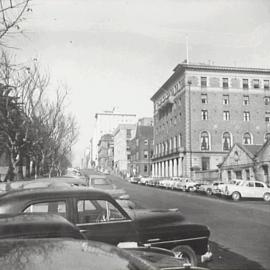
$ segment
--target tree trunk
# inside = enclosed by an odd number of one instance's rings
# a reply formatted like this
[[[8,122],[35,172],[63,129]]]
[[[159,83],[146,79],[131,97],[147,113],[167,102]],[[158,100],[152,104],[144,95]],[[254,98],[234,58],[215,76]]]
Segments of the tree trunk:
[[[30,178],[30,157],[27,155],[25,158],[26,165],[25,163],[26,167],[25,176],[26,178]]]

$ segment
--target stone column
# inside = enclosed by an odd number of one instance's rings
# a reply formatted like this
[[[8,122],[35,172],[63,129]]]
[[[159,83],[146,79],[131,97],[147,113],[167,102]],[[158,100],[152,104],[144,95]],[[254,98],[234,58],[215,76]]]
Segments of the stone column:
[[[169,177],[172,177],[173,175],[173,161],[171,158],[169,161]]]
[[[174,165],[174,170],[173,174],[175,175],[172,175],[176,177],[177,175],[177,160],[176,157],[173,161]]]

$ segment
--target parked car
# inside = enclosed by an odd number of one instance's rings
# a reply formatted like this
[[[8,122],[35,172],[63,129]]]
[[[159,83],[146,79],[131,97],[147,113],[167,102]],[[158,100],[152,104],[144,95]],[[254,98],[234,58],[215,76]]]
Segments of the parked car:
[[[196,255],[202,255],[208,252],[208,241],[210,232],[207,226],[199,224],[194,224],[187,222],[181,213],[175,210],[154,210],[140,209],[126,212],[108,193],[93,189],[76,187],[70,188],[61,187],[52,189],[50,188],[17,190],[8,192],[0,196],[0,214],[35,213],[52,213],[61,215],[77,226],[87,239],[105,242],[111,244],[116,245],[122,242],[136,242],[140,246],[147,245],[170,249],[181,256],[186,258],[195,265],[197,260]]]
[[[212,183],[204,185],[202,191],[208,195],[210,196],[216,194],[216,195],[221,193],[221,189],[220,186],[225,184],[223,183],[225,182],[219,181],[213,181]]]
[[[139,183],[139,184],[148,185],[149,183],[153,178],[149,177],[141,177]]]
[[[151,186],[155,187],[159,187],[160,181],[162,179],[155,177],[154,177],[150,179],[148,185]]]
[[[187,192],[196,191],[198,186],[199,186],[199,183],[190,179],[188,179],[184,182],[183,183],[181,187],[182,190]]]
[[[129,180],[130,183],[134,183],[138,184],[140,180],[140,177],[137,177],[133,176],[135,177],[130,177]]]
[[[225,196],[230,197],[235,201],[239,201],[242,198],[259,198],[263,199],[268,202],[270,201],[270,188],[266,183],[259,181],[242,181],[237,184],[229,185],[225,185],[225,189],[224,194]]]
[[[140,270],[151,270],[180,269],[202,270],[206,268],[184,266],[183,260],[180,260],[159,251],[152,251],[128,250],[122,249],[103,243],[83,240],[67,239],[5,239],[0,241],[0,248],[2,252],[0,254],[0,269],[11,270],[19,269],[36,270],[86,270],[129,270],[133,269]]]
[[[0,216],[0,239],[15,238],[17,239],[22,238],[63,238],[82,239],[86,239],[80,232],[78,228],[73,224],[68,221],[63,217],[59,215],[54,214],[24,213],[19,213],[21,214],[3,215]]]
[[[175,189],[183,191],[185,191],[185,187],[188,182],[191,182],[191,179],[190,178],[186,178],[180,177],[182,178],[179,178],[175,185]]]

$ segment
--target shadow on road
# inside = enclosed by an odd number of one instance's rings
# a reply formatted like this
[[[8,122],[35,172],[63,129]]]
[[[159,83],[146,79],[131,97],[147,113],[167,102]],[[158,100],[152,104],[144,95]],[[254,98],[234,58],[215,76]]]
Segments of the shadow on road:
[[[212,261],[207,263],[206,265],[204,264],[201,266],[207,267],[212,270],[262,270],[266,270],[259,263],[249,260],[249,259],[231,251],[227,248],[225,248],[213,242],[210,242],[211,252],[212,250],[213,256]]]

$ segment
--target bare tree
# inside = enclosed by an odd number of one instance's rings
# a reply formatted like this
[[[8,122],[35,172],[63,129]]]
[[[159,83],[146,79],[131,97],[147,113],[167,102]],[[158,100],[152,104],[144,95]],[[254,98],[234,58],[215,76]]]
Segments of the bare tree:
[[[29,4],[30,0],[0,0],[0,44],[4,45],[3,44],[3,39],[8,33],[15,32],[21,32],[20,24],[24,19],[24,14],[33,10],[29,7]]]

